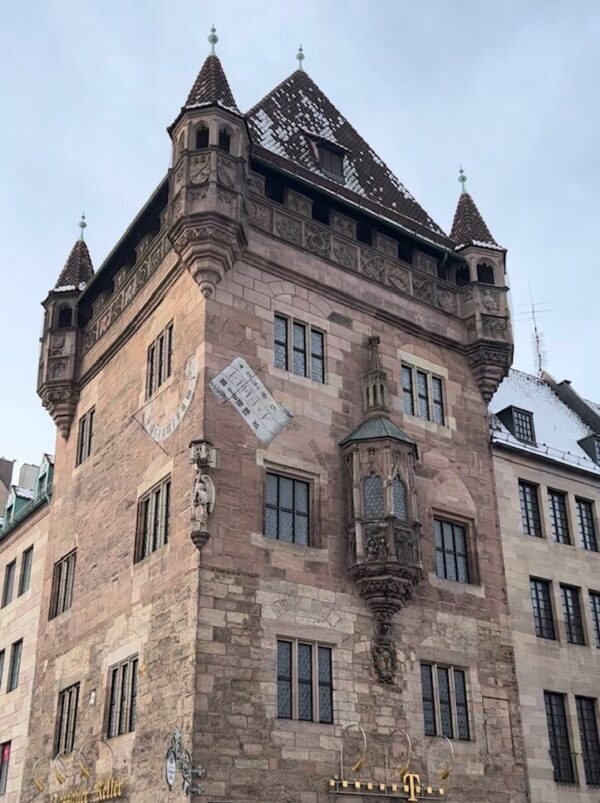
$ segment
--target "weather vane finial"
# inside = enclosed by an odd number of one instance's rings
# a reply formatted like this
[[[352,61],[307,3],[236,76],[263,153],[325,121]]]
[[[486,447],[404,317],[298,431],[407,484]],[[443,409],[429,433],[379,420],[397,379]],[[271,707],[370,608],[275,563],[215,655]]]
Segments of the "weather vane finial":
[[[87,224],[85,221],[85,214],[82,213],[81,219],[78,225],[79,225],[80,229],[81,229],[80,236],[80,241],[84,241],[84,230],[87,226]]]
[[[466,194],[466,190],[465,186],[467,179],[461,164],[459,171],[459,175],[458,180],[460,182],[461,186],[461,192]]]
[[[303,69],[303,63],[302,63],[305,57],[305,54],[304,54],[302,45],[300,45],[298,51],[296,55],[296,58],[299,64],[298,69],[302,71]]]
[[[211,55],[215,55],[215,46],[219,40],[218,36],[216,34],[216,29],[213,23],[211,30],[208,40],[211,46]]]

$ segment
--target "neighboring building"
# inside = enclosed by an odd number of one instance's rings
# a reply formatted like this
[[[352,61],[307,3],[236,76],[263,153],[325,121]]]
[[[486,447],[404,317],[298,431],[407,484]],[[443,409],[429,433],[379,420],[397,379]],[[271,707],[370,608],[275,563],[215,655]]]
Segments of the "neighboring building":
[[[0,511],[4,511],[4,509],[10,488],[12,477],[14,461],[3,458],[0,458]]]
[[[49,521],[49,504],[52,492],[53,459],[45,454],[39,466],[24,465],[21,469],[18,486],[12,486],[4,510],[4,519],[0,533],[0,801],[8,803],[17,803],[20,799],[33,687],[44,563]]]
[[[548,375],[538,378],[512,370],[492,399],[494,461],[504,555],[532,803],[597,803],[600,784],[600,555],[600,455],[589,446],[600,433],[589,426],[554,393],[559,386]]]
[[[449,798],[466,803],[520,803],[526,800],[526,775],[494,487],[486,405],[511,363],[512,341],[504,275],[505,251],[495,242],[468,192],[460,196],[450,237],[439,228],[303,70],[297,70],[246,114],[240,113],[217,56],[210,55],[170,130],[174,155],[167,175],[95,275],[86,244],[79,239],[46,301],[38,390],[57,425],[56,472],[42,605],[51,615],[38,642],[37,671],[23,801],[37,778],[47,796],[59,789],[55,771],[66,777],[63,796],[112,773],[129,801],[172,801],[165,777],[165,751],[183,743],[206,772],[204,801],[308,803],[333,799],[336,782],[345,727],[360,724],[369,742],[368,759],[360,771],[345,763],[349,780],[375,783],[374,793],[389,800],[409,735],[413,747],[411,768],[435,788],[450,786]],[[176,758],[168,753],[167,775],[180,789]],[[391,743],[389,784],[385,785],[385,743]]]

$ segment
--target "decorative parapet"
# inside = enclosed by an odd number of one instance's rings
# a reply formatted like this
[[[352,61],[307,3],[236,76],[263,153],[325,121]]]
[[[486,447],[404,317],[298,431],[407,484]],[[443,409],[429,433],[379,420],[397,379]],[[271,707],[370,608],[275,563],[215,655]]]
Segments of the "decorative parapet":
[[[129,268],[125,267],[117,273],[114,283],[115,290],[111,295],[103,294],[96,300],[93,309],[93,317],[84,329],[83,353],[87,352],[121,316],[143,288],[162,262],[171,248],[163,225],[153,241],[149,241],[147,237],[143,238],[136,251],[136,261],[133,266]]]

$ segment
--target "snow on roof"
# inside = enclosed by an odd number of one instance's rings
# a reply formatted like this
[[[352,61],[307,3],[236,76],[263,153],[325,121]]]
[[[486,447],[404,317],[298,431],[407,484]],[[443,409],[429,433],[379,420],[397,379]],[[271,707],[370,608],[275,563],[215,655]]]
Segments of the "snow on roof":
[[[13,486],[15,495],[21,498],[29,499],[33,499],[35,496],[35,492],[34,490],[17,486]]]
[[[512,369],[499,387],[490,404],[490,412],[496,414],[510,406],[517,407],[532,413],[536,444],[527,444],[515,438],[499,419],[494,415],[492,439],[495,443],[504,443],[527,453],[540,456],[600,474],[600,468],[577,443],[592,432],[576,413],[563,403],[543,380],[525,373]]]

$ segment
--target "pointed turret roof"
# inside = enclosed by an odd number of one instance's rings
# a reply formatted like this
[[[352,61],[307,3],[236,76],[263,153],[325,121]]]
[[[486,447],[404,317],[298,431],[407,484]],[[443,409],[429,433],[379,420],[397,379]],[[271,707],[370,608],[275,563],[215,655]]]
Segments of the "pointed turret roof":
[[[184,109],[191,109],[211,105],[216,105],[238,114],[240,114],[219,58],[214,54],[210,54],[205,61],[188,96]]]
[[[418,203],[411,194],[303,69],[297,69],[245,114],[257,155],[305,179],[380,214],[384,206],[390,219],[433,239],[449,245],[446,235]],[[329,143],[335,151],[344,153],[344,175],[337,181],[321,169],[317,145]]]
[[[74,245],[62,271],[55,285],[55,290],[70,289],[83,289],[83,287],[91,279],[94,274],[94,270],[88,248],[84,240],[80,238]]]
[[[480,213],[474,201],[469,193],[463,190],[460,194],[454,218],[450,236],[456,243],[456,250],[472,245],[499,250],[503,250],[495,240]]]

